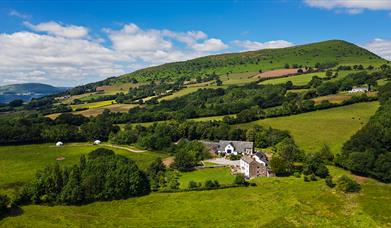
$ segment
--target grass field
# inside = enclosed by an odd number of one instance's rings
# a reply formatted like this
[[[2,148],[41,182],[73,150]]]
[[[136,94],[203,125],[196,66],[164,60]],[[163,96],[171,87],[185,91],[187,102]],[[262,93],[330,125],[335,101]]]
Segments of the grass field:
[[[189,181],[192,181],[201,182],[203,185],[205,181],[210,180],[216,180],[221,184],[223,184],[228,185],[233,183],[234,178],[235,177],[230,174],[230,170],[227,166],[222,168],[209,168],[201,169],[190,172],[185,172],[180,174],[180,179],[179,177],[180,184],[180,188],[185,189],[189,186],[188,185]]]
[[[391,185],[382,184],[370,179],[362,181],[362,191],[357,194],[345,194],[329,188],[325,185],[324,181],[304,182],[302,178],[286,177],[284,178],[259,178],[252,181],[258,185],[254,187],[243,187],[217,190],[171,193],[153,193],[147,196],[125,200],[106,202],[99,202],[82,206],[42,206],[34,205],[22,207],[23,212],[20,216],[8,217],[0,221],[0,227],[72,227],[213,227],[369,227],[391,227],[391,211],[389,207],[391,203]],[[347,172],[333,167],[331,173],[336,176]]]
[[[115,100],[106,100],[108,101],[103,101],[88,103],[75,105],[71,105],[72,109],[74,110],[86,108],[91,109],[98,108],[114,104],[116,103]]]
[[[86,154],[99,147],[97,146],[89,145],[85,143],[74,143],[70,144],[66,144],[64,147],[57,147],[52,144],[25,145],[23,146],[0,146],[0,191],[10,192],[12,193],[15,188],[32,179],[37,170],[44,168],[46,164],[53,164],[57,162],[63,165],[67,165],[74,164],[78,162],[81,154]],[[108,147],[117,153],[135,160],[141,168],[146,168],[157,156],[165,157],[169,155],[153,152],[134,153],[126,150]],[[65,159],[61,161],[55,159],[63,156]]]
[[[340,107],[290,116],[266,119],[243,124],[239,125],[245,127],[249,127],[257,124],[261,125],[289,131],[299,146],[303,149],[309,152],[319,149],[323,144],[328,144],[334,153],[339,152],[342,147],[343,143],[347,141],[355,132],[362,127],[375,112],[379,106],[378,102],[370,102],[366,103],[361,103]]]
[[[313,76],[324,77],[325,77],[325,72],[318,72],[314,73],[311,73],[294,76],[279,78],[263,81],[259,84],[267,85],[272,84],[284,84],[289,81],[290,81],[295,85],[300,86],[305,85],[309,82],[310,82]]]

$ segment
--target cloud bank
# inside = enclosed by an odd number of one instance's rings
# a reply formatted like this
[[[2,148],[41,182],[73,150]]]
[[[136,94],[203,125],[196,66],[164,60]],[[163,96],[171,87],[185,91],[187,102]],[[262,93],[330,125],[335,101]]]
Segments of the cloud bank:
[[[72,86],[100,80],[113,76],[117,76],[126,73],[148,66],[170,62],[187,60],[197,57],[229,51],[233,48],[241,50],[251,50],[292,46],[293,44],[287,41],[280,40],[261,43],[261,42],[245,40],[245,41],[236,40],[229,45],[219,38],[209,36],[202,31],[174,31],[166,29],[144,29],[132,23],[122,25],[120,29],[102,28],[103,36],[98,38],[92,38],[89,28],[83,26],[67,24],[51,21],[35,24],[25,21],[24,25],[27,30],[8,34],[6,33],[0,34],[0,85],[16,83],[33,82],[47,83],[60,86]]]
[[[321,8],[329,10],[337,10],[337,12],[345,12],[351,14],[358,14],[364,11],[365,10],[391,10],[391,0],[304,0],[304,3],[312,7]]]

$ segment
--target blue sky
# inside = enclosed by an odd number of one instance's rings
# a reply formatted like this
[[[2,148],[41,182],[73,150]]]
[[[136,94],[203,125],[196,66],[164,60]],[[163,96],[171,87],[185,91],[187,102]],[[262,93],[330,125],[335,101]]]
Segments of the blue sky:
[[[71,86],[99,80],[133,71],[140,68],[167,62],[184,60],[204,55],[228,52],[284,47],[332,39],[343,39],[360,45],[386,58],[391,60],[391,35],[389,30],[391,23],[391,0],[351,1],[344,0],[262,1],[89,1],[31,1],[0,1],[0,68],[0,85],[23,82],[38,82],[64,86]]]

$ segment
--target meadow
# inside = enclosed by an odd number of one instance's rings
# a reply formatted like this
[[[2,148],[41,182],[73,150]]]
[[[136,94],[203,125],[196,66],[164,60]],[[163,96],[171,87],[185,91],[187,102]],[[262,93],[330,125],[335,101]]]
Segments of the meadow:
[[[80,155],[87,154],[93,150],[100,147],[104,147],[104,145],[100,146],[96,146],[85,143],[71,143],[61,147],[57,147],[53,144],[22,145],[20,146],[0,146],[0,192],[5,192],[13,194],[19,187],[33,178],[37,170],[42,169],[48,164],[58,163],[62,165],[70,165],[75,164],[79,161]],[[147,152],[137,153],[122,149],[110,147],[106,147],[118,153],[132,159],[137,163],[140,168],[145,169],[155,158],[160,157],[164,158],[168,156],[167,154],[154,152]],[[63,160],[56,160],[59,158],[63,158]]]
[[[256,125],[269,126],[283,130],[288,130],[293,137],[298,146],[308,152],[312,152],[318,150],[322,145],[326,144],[330,146],[331,150],[335,153],[340,151],[344,142],[345,142],[366,123],[369,119],[376,111],[379,106],[379,102],[369,102],[365,103],[361,103],[329,109],[282,117],[265,119],[238,125],[244,127],[250,127]]]
[[[289,81],[290,81],[294,84],[292,85],[301,86],[308,84],[308,82],[310,82],[313,76],[317,76],[322,78],[325,77],[325,72],[317,72],[315,73],[311,73],[293,76],[279,78],[262,81],[260,84],[266,85],[275,84],[284,84]]]
[[[220,184],[224,185],[228,185],[232,184],[234,180],[234,175],[233,177],[230,173],[230,168],[226,167],[222,167],[224,168],[209,168],[201,169],[190,172],[184,172],[180,174],[179,183],[180,181],[180,188],[183,189],[189,188],[188,187],[189,180],[190,181],[200,182],[203,185],[205,181],[210,180],[217,180]]]
[[[99,202],[81,206],[42,206],[36,205],[22,206],[22,215],[4,218],[0,223],[0,227],[24,227],[27,223],[31,227],[93,227],[97,226],[112,227],[126,226],[137,227],[228,227],[250,226],[255,227],[295,227],[299,226],[344,227],[391,227],[389,204],[391,204],[391,185],[386,185],[370,179],[360,178],[362,189],[360,193],[350,194],[345,194],[330,188],[326,186],[323,180],[311,182],[304,182],[302,178],[288,177],[282,178],[258,178],[251,181],[257,183],[257,187],[241,187],[217,190],[170,193],[154,193],[142,197],[106,202]],[[330,166],[332,175],[336,177],[348,173],[343,170]]]

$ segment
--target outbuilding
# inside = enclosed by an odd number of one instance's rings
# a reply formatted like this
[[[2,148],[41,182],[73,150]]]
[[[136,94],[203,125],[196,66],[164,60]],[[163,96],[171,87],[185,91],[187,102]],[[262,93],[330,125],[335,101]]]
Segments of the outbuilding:
[[[64,145],[63,142],[60,141],[56,143],[56,146],[59,147]]]
[[[100,140],[95,140],[94,143],[94,145],[98,145],[102,143],[101,142]]]

